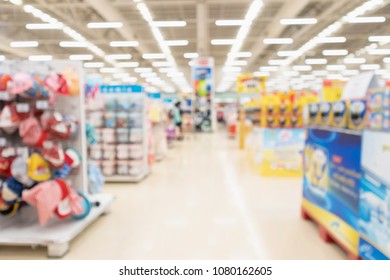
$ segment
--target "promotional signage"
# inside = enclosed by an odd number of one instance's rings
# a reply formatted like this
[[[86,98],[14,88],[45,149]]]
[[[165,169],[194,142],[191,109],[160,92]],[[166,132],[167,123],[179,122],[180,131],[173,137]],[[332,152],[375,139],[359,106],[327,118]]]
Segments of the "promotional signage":
[[[143,91],[143,87],[140,85],[101,85],[100,88],[100,92],[106,94],[113,93],[142,93]]]
[[[237,89],[237,93],[260,93],[265,92],[266,88],[266,77],[257,77],[252,74],[242,74],[237,77],[237,85],[236,83]]]
[[[323,101],[330,102],[335,102],[340,100],[343,93],[344,87],[346,83],[342,81],[336,80],[324,80],[323,83],[323,92],[322,90],[323,97]]]
[[[194,110],[194,118],[195,129],[198,131],[207,132],[212,131],[215,124],[214,120],[215,116],[214,115],[215,113],[213,109],[214,85],[214,59],[209,57],[204,57],[193,60],[192,73],[193,86],[195,95]]]
[[[359,194],[361,171],[360,165],[361,151],[361,136],[357,134],[317,129],[308,129],[308,133],[305,150],[304,165],[303,208],[316,220],[323,226],[351,253],[358,255],[358,244],[359,240],[358,229],[359,203]]]

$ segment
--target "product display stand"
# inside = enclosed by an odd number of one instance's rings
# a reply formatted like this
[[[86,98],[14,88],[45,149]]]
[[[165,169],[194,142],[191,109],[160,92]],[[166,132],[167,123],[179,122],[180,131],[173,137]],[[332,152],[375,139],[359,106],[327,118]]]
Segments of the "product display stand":
[[[62,113],[71,113],[76,117],[79,122],[79,132],[76,139],[72,140],[70,144],[80,153],[83,160],[77,172],[69,177],[72,182],[72,186],[86,195],[95,206],[87,217],[81,220],[72,220],[74,219],[61,220],[53,219],[44,227],[39,226],[36,210],[31,207],[24,207],[14,217],[0,217],[0,246],[44,246],[48,248],[48,257],[61,257],[66,254],[70,247],[69,243],[101,215],[109,212],[110,206],[113,200],[113,196],[106,194],[92,195],[88,195],[87,162],[87,157],[85,127],[85,114],[82,104],[84,104],[83,73],[81,64],[76,62],[62,61],[53,61],[46,63],[40,63],[24,61],[7,61],[0,63],[0,68],[2,73],[7,73],[14,74],[21,71],[36,74],[45,75],[52,71],[60,72],[67,68],[73,68],[78,75],[80,82],[80,94],[76,96],[57,96],[53,109]]]
[[[94,145],[90,151],[91,158],[101,166],[106,182],[138,182],[144,179],[150,172],[148,161],[148,123],[147,114],[146,97],[141,86],[131,85],[132,86],[112,85],[102,85],[99,90],[103,95],[105,102],[105,110],[99,114],[90,114],[89,118],[90,122],[94,122],[96,129],[100,135],[98,141],[101,145]]]

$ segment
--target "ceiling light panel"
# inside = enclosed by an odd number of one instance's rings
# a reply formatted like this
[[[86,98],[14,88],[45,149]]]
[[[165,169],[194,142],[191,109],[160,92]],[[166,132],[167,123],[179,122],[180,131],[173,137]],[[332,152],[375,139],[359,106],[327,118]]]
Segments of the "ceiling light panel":
[[[324,56],[344,56],[348,55],[348,50],[344,50],[343,49],[339,50],[325,50],[322,52]]]
[[[366,62],[366,59],[364,58],[346,57],[348,58],[344,58],[343,62],[346,64],[362,64]]]
[[[346,37],[318,37],[316,40],[317,43],[345,43],[347,41]]]
[[[84,48],[88,47],[88,42],[74,41],[61,41],[59,44],[60,47],[67,48]]]
[[[142,57],[144,59],[150,60],[151,59],[165,59],[166,57],[166,55],[162,53],[151,53],[147,54],[143,54]]]
[[[105,58],[111,60],[128,60],[132,58],[132,55],[130,54],[114,54],[110,55],[106,55]]]
[[[26,24],[26,29],[31,30],[45,30],[62,29],[64,26],[64,24],[60,22],[55,22],[57,23],[34,23]]]
[[[382,23],[386,21],[386,18],[382,16],[378,16],[380,17],[356,17],[347,19],[347,22],[350,23]]]
[[[344,65],[327,65],[326,68],[327,70],[332,71],[339,71],[346,70],[346,66]]]
[[[199,56],[199,54],[197,53],[184,53],[184,58],[191,59],[198,58]]]
[[[32,55],[31,57],[30,55],[28,59],[31,61],[51,61],[53,58],[53,56],[49,55]]]
[[[265,44],[291,44],[293,43],[293,39],[291,38],[266,38],[268,39],[264,39],[263,42]]]
[[[70,60],[81,61],[87,60],[91,60],[93,59],[93,55],[87,54],[83,55],[70,55],[69,58]]]
[[[15,41],[10,43],[10,47],[17,48],[23,48],[34,47],[38,47],[39,45],[40,44],[36,41]]]
[[[305,62],[305,64],[312,65],[322,65],[327,64],[327,59],[306,59]]]
[[[380,65],[378,64],[362,64],[360,67],[361,70],[376,70],[380,69]]]
[[[311,71],[312,69],[313,68],[309,65],[296,65],[292,67],[294,71]]]
[[[135,68],[139,66],[140,65],[139,62],[120,62],[114,65],[117,67],[122,68]]]
[[[297,51],[279,51],[278,50],[277,55],[281,57],[286,57],[299,55],[299,52]]]
[[[102,62],[86,62],[85,64],[84,62],[84,67],[87,68],[100,68],[104,67],[105,64]]]

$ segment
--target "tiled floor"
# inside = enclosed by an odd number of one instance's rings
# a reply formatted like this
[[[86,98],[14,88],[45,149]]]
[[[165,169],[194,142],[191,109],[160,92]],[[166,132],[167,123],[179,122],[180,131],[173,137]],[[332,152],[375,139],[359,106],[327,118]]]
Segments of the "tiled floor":
[[[139,184],[108,185],[105,191],[115,194],[117,198],[110,214],[102,217],[72,243],[70,252],[66,255],[65,259],[345,259],[346,255],[335,245],[326,244],[319,238],[316,227],[311,223],[300,220],[301,181],[289,179],[272,179],[262,178],[253,172],[246,161],[242,152],[238,151],[235,141],[228,139],[224,133],[192,136],[175,147],[162,162],[157,163],[153,168],[153,172],[146,180]],[[0,247],[0,259],[46,259],[46,251],[42,248],[33,250],[30,248]]]

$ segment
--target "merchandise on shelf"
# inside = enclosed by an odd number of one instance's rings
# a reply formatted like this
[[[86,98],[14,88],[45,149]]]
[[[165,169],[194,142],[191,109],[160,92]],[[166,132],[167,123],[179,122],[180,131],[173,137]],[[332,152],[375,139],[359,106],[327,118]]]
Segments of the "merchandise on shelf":
[[[367,123],[366,125],[368,129],[382,131],[390,131],[390,92],[389,88],[383,89],[373,89],[368,92],[367,101]]]

